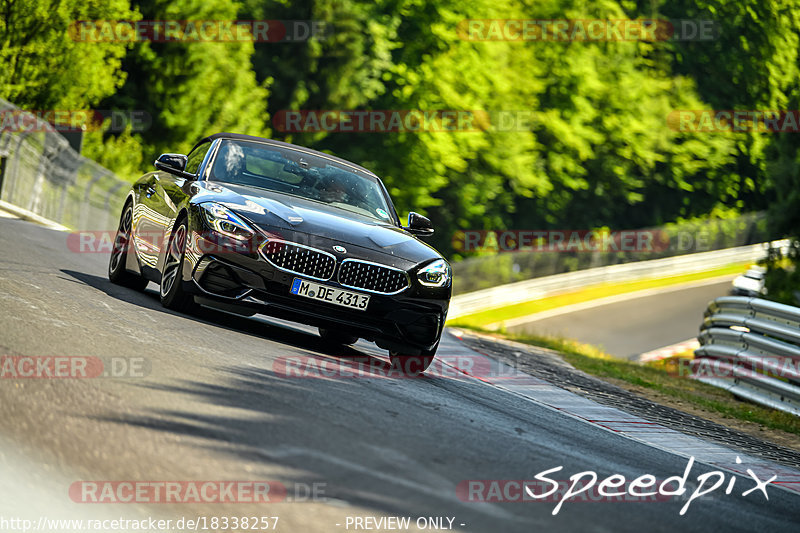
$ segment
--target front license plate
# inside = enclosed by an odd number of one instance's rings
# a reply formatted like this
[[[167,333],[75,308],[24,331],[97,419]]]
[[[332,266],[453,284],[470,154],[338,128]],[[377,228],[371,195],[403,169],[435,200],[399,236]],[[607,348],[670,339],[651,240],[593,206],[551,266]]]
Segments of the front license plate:
[[[340,289],[304,280],[299,278],[295,278],[290,291],[293,294],[350,308],[358,310],[366,310],[370,297],[371,296]]]

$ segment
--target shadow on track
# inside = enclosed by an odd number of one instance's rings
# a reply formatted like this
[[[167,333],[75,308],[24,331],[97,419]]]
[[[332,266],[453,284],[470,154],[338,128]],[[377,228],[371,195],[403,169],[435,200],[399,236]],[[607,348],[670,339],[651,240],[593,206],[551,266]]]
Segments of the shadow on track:
[[[456,427],[463,427],[463,422],[450,421],[445,428],[439,420],[440,407],[419,394],[420,404],[412,405],[408,396],[415,396],[414,392],[396,390],[406,382],[414,390],[440,380],[426,377],[392,380],[338,379],[287,377],[276,371],[253,367],[236,366],[216,369],[222,376],[214,384],[185,380],[173,385],[140,385],[150,394],[167,395],[161,405],[187,405],[185,409],[159,409],[139,415],[119,413],[96,417],[100,421],[134,426],[191,439],[199,446],[214,452],[232,455],[239,461],[253,465],[253,479],[274,479],[275,470],[287,472],[276,479],[286,485],[324,483],[326,498],[392,515],[407,514],[437,516],[447,512],[466,516],[478,511],[473,520],[481,520],[484,511],[457,499],[455,488],[462,478],[454,475],[467,465],[483,463],[478,457],[465,453],[457,459],[461,467],[452,470],[452,450],[448,440]],[[389,363],[377,360],[381,368],[390,367]],[[410,430],[416,427],[424,436]],[[363,355],[359,359],[374,359]]]
[[[461,516],[475,524],[499,512],[460,501],[454,489],[473,465],[493,465],[475,453],[453,454],[452,439],[469,427],[469,442],[481,442],[485,437],[475,414],[462,421],[452,416],[441,419],[442,400],[457,388],[459,396],[474,399],[484,396],[475,384],[436,377],[397,377],[389,360],[349,347],[331,346],[315,334],[288,326],[203,308],[190,318],[163,308],[155,291],[140,293],[111,284],[106,278],[71,270],[60,271],[72,281],[85,284],[119,300],[172,316],[183,316],[214,327],[280,343],[286,347],[280,354],[360,368],[363,375],[349,378],[294,376],[275,370],[275,359],[256,361],[257,366],[233,365],[215,367],[213,380],[182,379],[172,383],[130,382],[159,407],[130,412],[109,411],[89,418],[102,422],[145,428],[166,435],[176,435],[209,452],[225,454],[252,466],[252,479],[274,479],[287,485],[325,483],[325,497],[389,514],[441,515],[447,512]],[[461,466],[451,470],[455,461]]]
[[[344,357],[364,357],[362,353],[352,348],[332,345],[324,341],[316,334],[286,325],[280,325],[255,318],[241,316],[205,307],[198,306],[195,312],[190,315],[176,312],[162,306],[157,290],[147,290],[142,293],[112,284],[107,278],[77,271],[63,269],[60,271],[70,277],[62,279],[90,286],[116,299],[151,310],[170,315],[189,318],[198,322],[249,335],[316,352]]]

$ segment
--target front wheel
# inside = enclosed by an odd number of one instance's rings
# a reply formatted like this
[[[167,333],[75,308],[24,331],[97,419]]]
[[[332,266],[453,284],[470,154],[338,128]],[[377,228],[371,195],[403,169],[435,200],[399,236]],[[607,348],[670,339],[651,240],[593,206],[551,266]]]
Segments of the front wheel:
[[[358,337],[350,335],[337,331],[324,328],[319,328],[319,333],[322,339],[332,344],[346,346],[354,344],[358,341]]]
[[[184,290],[182,275],[188,231],[188,221],[184,218],[173,231],[168,245],[166,259],[162,272],[160,288],[160,297],[162,305],[170,309],[181,312],[190,312],[194,307],[193,296]]]
[[[126,269],[128,254],[131,253],[131,243],[133,210],[131,204],[127,204],[122,214],[109,261],[108,272],[109,279],[112,283],[130,288],[139,291],[143,291],[148,284],[148,280],[137,274],[130,272]]]
[[[435,356],[439,342],[430,350],[421,351],[418,355],[408,355],[404,353],[394,351],[390,351],[389,354],[393,369],[397,369],[404,373],[404,374],[418,376],[430,366]]]

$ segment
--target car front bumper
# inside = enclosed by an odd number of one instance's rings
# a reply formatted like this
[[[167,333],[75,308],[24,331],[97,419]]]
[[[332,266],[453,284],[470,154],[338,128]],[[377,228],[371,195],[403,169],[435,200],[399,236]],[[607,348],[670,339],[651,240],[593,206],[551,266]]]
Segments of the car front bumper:
[[[320,281],[279,269],[257,252],[261,242],[255,242],[243,247],[235,243],[228,247],[224,241],[217,240],[213,242],[202,228],[194,228],[187,249],[183,275],[184,287],[193,294],[199,303],[243,314],[261,313],[314,326],[337,330],[375,342],[380,347],[395,351],[428,351],[434,349],[442,333],[450,299],[450,287],[438,289],[424,287],[412,280],[409,287],[397,294],[389,295],[370,293],[342,286],[334,279]],[[366,310],[358,310],[291,294],[290,290],[295,277],[357,293],[369,294],[370,300]]]

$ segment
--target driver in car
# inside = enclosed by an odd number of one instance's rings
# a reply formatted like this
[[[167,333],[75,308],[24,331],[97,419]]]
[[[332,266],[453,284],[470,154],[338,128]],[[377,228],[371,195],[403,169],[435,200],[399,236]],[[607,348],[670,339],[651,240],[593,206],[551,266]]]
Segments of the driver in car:
[[[327,203],[338,203],[349,204],[352,187],[349,187],[342,173],[327,171],[323,177],[323,183],[319,190],[321,199]]]

